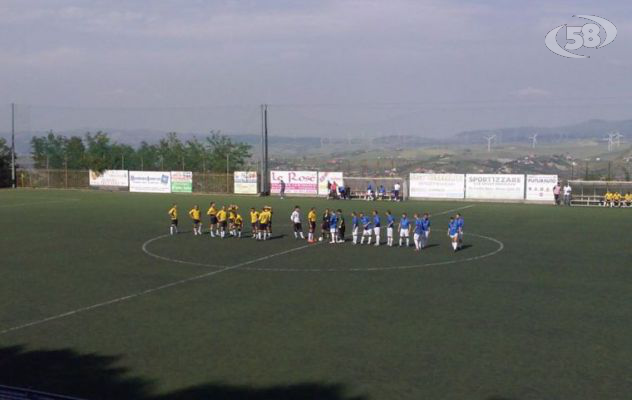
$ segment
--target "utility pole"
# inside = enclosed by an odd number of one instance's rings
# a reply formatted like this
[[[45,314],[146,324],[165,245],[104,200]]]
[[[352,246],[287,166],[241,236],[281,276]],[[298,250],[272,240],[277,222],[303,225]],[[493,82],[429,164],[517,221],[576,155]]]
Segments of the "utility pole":
[[[229,166],[230,152],[227,152],[226,157],[226,193],[229,193]]]
[[[264,103],[261,107],[262,113],[262,149],[261,176],[261,180],[262,184],[261,189],[261,195],[269,195],[268,158],[268,105]]]
[[[11,176],[12,188],[16,188],[16,172],[15,141],[15,104],[13,103],[11,104],[12,114],[12,124],[11,147]]]

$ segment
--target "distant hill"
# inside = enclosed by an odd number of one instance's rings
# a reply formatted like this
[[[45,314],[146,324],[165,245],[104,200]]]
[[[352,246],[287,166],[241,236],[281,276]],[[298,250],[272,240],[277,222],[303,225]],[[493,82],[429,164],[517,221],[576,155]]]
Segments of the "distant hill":
[[[526,127],[504,128],[489,130],[478,130],[461,132],[455,136],[459,142],[470,144],[482,144],[486,142],[484,137],[490,135],[496,135],[498,142],[503,143],[513,142],[514,143],[528,143],[532,140],[529,137],[534,134],[538,134],[537,139],[538,143],[559,143],[567,140],[580,139],[602,140],[610,131],[617,130],[625,136],[632,134],[632,120],[614,121],[599,120],[595,119],[577,124],[555,127]]]

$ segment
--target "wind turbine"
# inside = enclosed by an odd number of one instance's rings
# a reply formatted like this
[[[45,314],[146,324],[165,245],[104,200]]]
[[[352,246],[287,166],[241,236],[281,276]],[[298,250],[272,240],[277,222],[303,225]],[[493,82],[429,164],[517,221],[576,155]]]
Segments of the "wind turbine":
[[[537,139],[538,134],[537,133],[530,136],[529,137],[529,138],[532,142],[532,148],[534,149],[536,147]]]
[[[611,152],[613,149],[615,142],[615,138],[617,137],[617,133],[613,132],[610,132],[606,138],[603,140],[608,142],[608,152]]]
[[[620,139],[623,138],[623,134],[622,136],[619,131],[615,131],[615,136],[614,138],[616,142],[615,142],[618,149],[620,146]]]
[[[492,141],[496,138],[496,135],[492,135],[490,136],[485,136],[485,138],[487,141],[487,146],[488,152],[491,152],[491,145]]]

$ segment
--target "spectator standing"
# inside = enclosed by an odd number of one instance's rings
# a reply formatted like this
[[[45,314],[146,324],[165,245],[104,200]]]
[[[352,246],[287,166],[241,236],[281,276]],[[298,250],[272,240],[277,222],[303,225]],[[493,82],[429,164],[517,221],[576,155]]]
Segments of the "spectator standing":
[[[400,184],[397,181],[394,185],[393,190],[393,196],[395,201],[399,201],[399,196],[401,188]]]
[[[280,179],[280,198],[283,199],[284,199],[285,193],[286,185],[283,179]]]
[[[557,182],[557,184],[553,187],[553,191],[555,202],[556,205],[560,205],[560,200],[561,186],[559,182]]]
[[[571,204],[571,199],[572,189],[569,183],[567,182],[563,189],[564,203],[565,206],[570,206]]]

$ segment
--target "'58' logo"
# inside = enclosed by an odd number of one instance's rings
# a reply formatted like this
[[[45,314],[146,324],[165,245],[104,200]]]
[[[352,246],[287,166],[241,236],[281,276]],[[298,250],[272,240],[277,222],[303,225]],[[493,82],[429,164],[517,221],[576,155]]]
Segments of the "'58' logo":
[[[601,48],[611,43],[615,38],[617,34],[617,27],[609,21],[600,17],[588,15],[575,15],[574,17],[582,18],[590,20],[597,23],[587,23],[582,26],[572,26],[562,25],[550,31],[545,38],[545,44],[552,52],[558,55],[570,58],[588,58],[591,56],[582,55],[573,53],[567,50],[577,50],[583,47],[590,48]],[[566,28],[566,36],[567,42],[563,48],[557,43],[557,33],[564,28]]]

